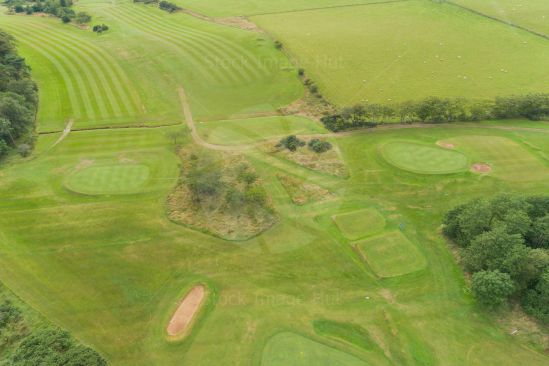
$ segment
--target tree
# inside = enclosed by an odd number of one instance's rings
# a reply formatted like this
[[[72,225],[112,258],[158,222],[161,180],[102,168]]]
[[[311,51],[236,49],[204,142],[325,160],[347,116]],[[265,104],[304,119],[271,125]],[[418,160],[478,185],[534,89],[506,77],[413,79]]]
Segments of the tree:
[[[323,153],[331,149],[332,147],[331,143],[329,142],[318,139],[313,139],[309,141],[308,146],[311,150],[317,153]]]
[[[88,23],[90,22],[92,18],[91,15],[88,14],[84,12],[78,12],[75,17],[75,22],[79,24],[83,24]]]
[[[513,283],[509,275],[496,270],[494,271],[481,271],[474,274],[472,280],[472,291],[479,302],[483,305],[491,307],[499,306],[506,301],[513,291]]]
[[[545,216],[535,219],[531,226],[526,234],[527,244],[534,248],[542,248],[549,249],[549,214],[545,215]]]
[[[178,129],[169,131],[166,133],[166,137],[171,140],[173,141],[174,146],[179,146],[179,139],[180,139],[184,138],[187,134],[187,131],[183,130],[185,129]]]
[[[194,161],[191,165],[188,175],[188,184],[189,188],[194,195],[194,200],[199,201],[206,196],[214,196],[220,192],[222,185],[222,171],[217,162],[216,162],[211,158],[205,156]]]
[[[523,300],[523,305],[526,311],[546,323],[549,323],[549,266],[539,278],[539,279],[535,287],[527,292]]]
[[[279,144],[276,146],[281,147],[283,147],[293,152],[297,150],[300,147],[304,146],[305,142],[301,140],[297,137],[294,135],[290,135],[280,140]]]
[[[107,25],[103,24],[99,25],[94,25],[92,29],[93,31],[99,35],[103,33],[104,32],[105,32],[110,28]]]

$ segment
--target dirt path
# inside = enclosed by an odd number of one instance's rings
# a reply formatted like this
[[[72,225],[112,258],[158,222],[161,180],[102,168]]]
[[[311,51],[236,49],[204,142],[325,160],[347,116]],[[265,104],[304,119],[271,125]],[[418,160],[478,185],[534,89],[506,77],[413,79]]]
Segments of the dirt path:
[[[166,329],[169,336],[175,337],[184,335],[186,331],[202,305],[206,295],[206,290],[204,286],[199,285],[192,288],[182,301],[170,321]]]
[[[70,119],[68,122],[61,135],[52,146],[53,147],[54,147],[64,140],[69,134],[72,128],[74,121],[73,119]]]

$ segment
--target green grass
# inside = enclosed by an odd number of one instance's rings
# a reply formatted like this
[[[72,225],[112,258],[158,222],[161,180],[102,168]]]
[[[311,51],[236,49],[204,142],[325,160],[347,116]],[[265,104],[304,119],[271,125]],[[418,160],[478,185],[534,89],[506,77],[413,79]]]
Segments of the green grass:
[[[333,219],[339,229],[346,238],[350,240],[356,240],[377,233],[383,229],[385,225],[385,220],[381,214],[375,209],[362,209],[364,210],[355,211],[347,213],[335,215]]]
[[[274,336],[269,342],[263,352],[261,366],[281,366],[285,365],[300,366],[312,365],[331,366],[339,365],[343,366],[368,365],[368,363],[357,358],[351,355],[299,335],[292,333],[281,333]]]
[[[197,12],[217,17],[236,16],[260,14],[276,12],[289,12],[315,8],[342,6],[371,3],[377,0],[281,0],[277,1],[257,0],[244,0],[240,1],[222,0],[189,0],[187,1],[179,0],[174,1],[182,6]]]
[[[65,184],[66,187],[74,192],[86,194],[126,194],[139,192],[146,182],[149,177],[149,169],[146,165],[136,164],[123,165],[113,165],[91,166],[75,172],[69,176]]]
[[[373,350],[377,348],[376,343],[372,341],[368,332],[361,327],[353,324],[336,322],[328,320],[316,320],[312,322],[316,333],[322,336],[331,337],[342,340],[349,343],[366,350]]]
[[[214,144],[229,145],[247,144],[259,141],[282,137],[287,135],[296,134],[314,134],[327,132],[326,130],[318,123],[307,118],[298,116],[274,116],[270,117],[261,117],[245,119],[227,120],[198,123],[197,129],[201,136],[207,141]]]
[[[294,68],[268,38],[231,27],[225,27],[183,14],[169,14],[154,7],[135,4],[125,0],[114,3],[83,1],[77,7],[94,15],[94,23],[100,21],[109,25],[110,31],[99,37],[90,30],[81,30],[74,26],[62,24],[57,18],[0,14],[0,27],[13,34],[20,44],[20,51],[32,68],[40,88],[40,99],[49,102],[41,104],[38,116],[40,131],[61,131],[69,119],[75,119],[74,129],[132,125],[168,125],[180,123],[183,119],[177,91],[180,86],[186,89],[195,118],[203,120],[216,120],[272,112],[302,96],[302,88]]]
[[[388,162],[401,169],[422,174],[442,174],[453,173],[463,171],[468,168],[468,160],[466,155],[458,152],[433,146],[428,146],[412,142],[404,142],[397,141],[390,142],[380,147],[381,154]]]
[[[464,200],[503,192],[540,193],[546,191],[546,180],[506,181],[489,175],[481,178],[467,171],[454,176],[409,174],[378,159],[378,145],[403,140],[435,146],[436,141],[481,134],[513,140],[545,168],[549,163],[540,156],[548,142],[546,134],[455,126],[449,130],[439,128],[380,131],[341,138],[336,140],[351,173],[348,179],[330,177],[253,150],[246,154],[260,175],[280,219],[278,224],[258,237],[242,243],[230,243],[172,223],[165,216],[165,199],[178,180],[178,160],[166,132],[179,127],[148,129],[120,129],[74,132],[51,150],[56,135],[40,135],[35,158],[5,165],[0,169],[0,279],[21,298],[53,322],[70,330],[76,337],[100,351],[114,365],[207,365],[273,362],[297,362],[303,350],[305,364],[325,352],[346,364],[361,359],[367,364],[490,364],[493,360],[504,366],[521,362],[536,366],[547,364],[547,358],[482,315],[464,290],[465,282],[438,230],[444,212]],[[97,166],[113,166],[127,159],[149,167],[150,177],[139,195],[81,195],[65,190],[65,181],[83,161],[94,161]],[[366,207],[377,207],[384,215],[389,232],[405,222],[406,237],[414,244],[396,240],[396,255],[381,255],[383,249],[394,243],[396,238],[377,236],[373,254],[366,255],[368,267],[332,221],[331,216],[357,211]],[[217,293],[185,342],[173,344],[165,340],[165,326],[184,290],[198,282],[206,284]],[[316,318],[357,325],[370,334],[373,350],[363,350],[344,338],[324,335],[309,339],[292,335],[277,342],[276,334],[314,334],[312,323]],[[337,195],[333,200],[302,206],[293,205],[276,174],[289,174],[328,189]],[[428,265],[415,274],[377,280],[375,263],[391,275],[417,269],[399,260],[416,245]]]
[[[549,77],[545,70],[546,61],[549,57],[549,45],[546,39],[475,14],[449,4],[440,4],[430,1],[405,1],[405,2],[251,17],[256,22],[284,44],[286,50],[317,84],[322,95],[338,106],[347,106],[366,101],[384,103],[423,98],[428,96],[478,98],[492,98],[496,96],[534,92],[548,92]]]
[[[398,276],[418,271],[426,267],[425,259],[419,250],[400,231],[395,231],[362,241],[356,244],[370,266],[377,275],[384,278]]]
[[[504,137],[486,136],[460,136],[446,140],[456,145],[456,149],[467,153],[476,162],[489,164],[492,168],[491,174],[492,176],[511,181],[531,181],[536,180],[541,181],[549,179],[549,170],[542,160],[531,153],[524,146],[510,139]]]
[[[504,0],[485,0],[481,1],[471,0],[452,0],[452,2],[506,22],[513,23],[542,34],[549,35],[549,11],[546,0],[530,0],[526,1]]]

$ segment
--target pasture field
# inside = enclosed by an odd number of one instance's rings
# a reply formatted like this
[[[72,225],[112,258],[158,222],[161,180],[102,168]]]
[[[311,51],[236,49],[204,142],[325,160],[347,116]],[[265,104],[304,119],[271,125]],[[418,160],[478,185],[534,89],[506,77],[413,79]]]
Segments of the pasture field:
[[[445,174],[459,172],[467,169],[468,160],[466,155],[458,152],[433,146],[423,145],[412,142],[398,141],[394,141],[380,147],[380,151],[387,161],[399,168],[413,172],[425,174]]]
[[[482,1],[468,0],[452,0],[451,2],[509,23],[515,24],[545,35],[549,36],[549,12],[546,0],[524,0],[520,1],[510,0],[486,0]]]
[[[376,233],[382,230],[385,225],[385,220],[381,214],[375,209],[366,209],[342,214],[334,216],[333,219],[340,230],[345,237],[350,240],[356,240]]]
[[[321,94],[331,102],[339,106],[349,106],[363,101],[385,103],[436,96],[444,97],[487,98],[506,95],[548,91],[549,77],[545,71],[549,52],[549,46],[546,39],[473,13],[450,4],[439,4],[432,1],[413,1],[259,16],[250,18],[283,43],[287,52],[318,86]]]
[[[296,116],[272,116],[270,117],[260,117],[244,119],[215,121],[199,123],[197,127],[198,132],[204,139],[210,143],[222,145],[235,145],[244,144],[281,137],[293,134],[314,134],[328,132],[319,123],[304,117]]]
[[[394,231],[383,235],[365,240],[356,244],[356,245],[370,266],[377,275],[383,278],[399,276],[414,272],[425,268],[425,260],[420,251],[399,231]]]
[[[180,123],[182,119],[177,89],[183,86],[187,92],[196,119],[215,120],[272,112],[302,96],[302,87],[290,62],[276,49],[268,38],[231,27],[225,27],[184,14],[168,14],[154,7],[139,5],[124,0],[116,2],[80,2],[78,8],[95,15],[95,21],[107,23],[112,30],[100,36],[70,25],[63,25],[57,18],[0,14],[0,27],[17,37],[21,53],[32,68],[34,77],[38,80],[41,100],[52,102],[41,103],[38,118],[40,131],[61,131],[69,119],[75,119],[74,129],[134,125],[168,125]]]
[[[222,0],[208,0],[204,1],[198,0],[191,0],[187,1],[179,0],[174,1],[181,6],[206,15],[216,17],[239,16],[249,16],[259,14],[283,12],[290,12],[315,8],[325,8],[343,6],[351,6],[376,2],[376,0],[282,0],[278,1],[256,0],[244,0],[240,1]]]
[[[116,129],[74,132],[52,149],[57,134],[40,136],[36,159],[10,163],[0,169],[0,278],[13,291],[41,313],[105,355],[113,365],[240,364],[248,360],[254,364],[303,364],[326,352],[337,359],[362,364],[480,364],[487,365],[546,364],[548,358],[527,345],[527,334],[511,337],[483,314],[465,291],[464,278],[437,230],[443,213],[463,199],[494,194],[501,191],[543,193],[547,182],[537,179],[511,182],[491,174],[480,177],[468,171],[451,175],[420,175],[387,165],[378,146],[405,139],[424,145],[459,138],[485,135],[512,141],[539,163],[538,169],[549,165],[541,150],[531,148],[547,142],[547,134],[484,128],[436,128],[380,131],[334,139],[351,173],[348,179],[330,176],[253,149],[245,153],[256,168],[280,218],[279,223],[259,237],[243,242],[230,243],[172,223],[165,217],[164,200],[178,180],[178,160],[166,132],[179,127]],[[419,249],[427,264],[421,272],[378,280],[370,266],[363,262],[333,221],[332,216],[358,211],[367,207],[378,207],[388,223],[375,239],[379,254],[391,242],[390,235],[401,222],[405,224],[404,233]],[[66,178],[93,160],[97,166],[125,166],[131,161],[149,167],[149,179],[142,190],[136,194],[82,195],[65,189]],[[188,339],[174,343],[165,339],[166,323],[185,290],[197,283],[205,283],[212,292]],[[292,175],[330,190],[336,195],[331,201],[294,205],[276,174]],[[340,339],[316,334],[313,323],[318,318],[362,327],[375,344],[372,349],[361,349]],[[282,332],[297,338],[296,345],[275,357],[272,351],[288,343],[276,337]],[[401,274],[406,265],[394,261],[389,268]],[[108,177],[113,173],[107,168],[94,173]]]

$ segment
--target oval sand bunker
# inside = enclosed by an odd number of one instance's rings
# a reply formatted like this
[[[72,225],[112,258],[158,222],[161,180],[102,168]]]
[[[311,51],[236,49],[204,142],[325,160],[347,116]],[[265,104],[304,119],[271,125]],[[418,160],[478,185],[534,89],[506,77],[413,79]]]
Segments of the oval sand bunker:
[[[471,168],[473,172],[480,173],[489,173],[491,170],[491,166],[487,164],[481,163],[475,163],[477,164],[473,164]]]
[[[167,332],[169,336],[179,336],[184,334],[188,330],[189,326],[199,310],[206,295],[206,290],[204,286],[199,285],[192,288],[185,297],[172,317],[167,327]]]

